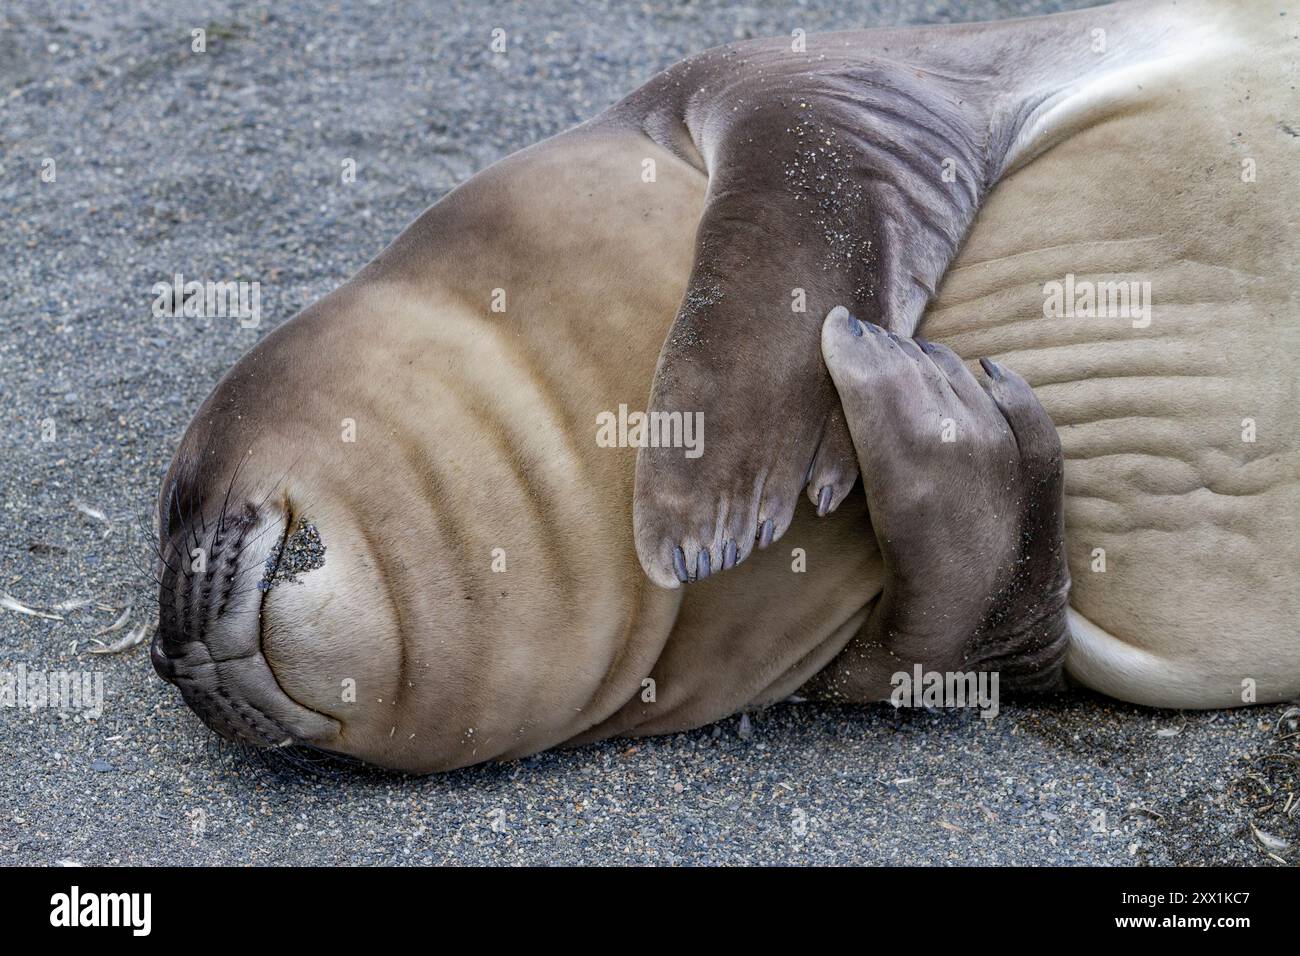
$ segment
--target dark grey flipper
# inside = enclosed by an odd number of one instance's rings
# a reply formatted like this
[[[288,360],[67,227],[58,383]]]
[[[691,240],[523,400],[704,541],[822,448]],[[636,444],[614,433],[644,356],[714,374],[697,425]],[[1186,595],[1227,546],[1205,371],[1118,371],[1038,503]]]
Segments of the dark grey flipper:
[[[1070,581],[1064,546],[1063,463],[1057,430],[1022,377],[985,359],[987,381],[979,384],[958,357],[943,345],[912,341],[866,324],[867,333],[841,308],[827,319],[822,346],[848,420],[862,468],[872,522],[887,572],[884,589],[860,635],[801,693],[854,701],[887,699],[895,673],[911,673],[915,666],[938,672],[998,672],[1002,687],[1047,691],[1059,685],[1068,638],[1067,603]]]
[[[641,448],[637,462],[634,521],[637,554],[651,579],[669,588],[696,577],[695,568],[725,566],[724,554],[734,547],[737,562],[784,534],[802,491],[823,515],[837,508],[858,476],[851,442],[818,350],[822,316],[839,303],[879,326],[910,337],[994,182],[1045,140],[1023,135],[1047,109],[1088,79],[1152,54],[1161,28],[1134,6],[1087,11],[1088,17],[811,36],[803,50],[788,39],[747,43],[708,51],[667,70],[596,123],[633,125],[710,176],[691,279],[659,361],[648,407],[655,412],[703,412],[705,439],[702,457],[685,459],[676,448]],[[1090,46],[1097,28],[1109,37],[1105,53]]]

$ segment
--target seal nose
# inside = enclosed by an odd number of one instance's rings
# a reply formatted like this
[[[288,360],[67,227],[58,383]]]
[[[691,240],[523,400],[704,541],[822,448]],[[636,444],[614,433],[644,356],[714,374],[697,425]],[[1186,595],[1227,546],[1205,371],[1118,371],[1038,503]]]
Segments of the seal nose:
[[[266,582],[280,553],[289,521],[286,509],[248,506],[234,516],[224,513],[209,526],[199,518],[183,522],[162,544],[165,565],[160,586],[160,626],[149,651],[156,673],[179,689],[185,701],[211,729],[224,737],[263,746],[278,746],[294,742],[323,742],[338,735],[338,722],[298,704],[282,690],[261,649],[261,622]]]

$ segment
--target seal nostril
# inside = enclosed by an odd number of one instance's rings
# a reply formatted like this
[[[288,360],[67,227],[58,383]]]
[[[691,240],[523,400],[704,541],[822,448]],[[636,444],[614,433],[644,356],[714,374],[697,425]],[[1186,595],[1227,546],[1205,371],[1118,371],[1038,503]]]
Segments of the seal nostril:
[[[266,559],[264,575],[258,586],[263,592],[268,591],[283,581],[297,581],[300,575],[324,566],[326,549],[315,523],[305,515],[300,515],[296,521],[286,520],[285,535]]]

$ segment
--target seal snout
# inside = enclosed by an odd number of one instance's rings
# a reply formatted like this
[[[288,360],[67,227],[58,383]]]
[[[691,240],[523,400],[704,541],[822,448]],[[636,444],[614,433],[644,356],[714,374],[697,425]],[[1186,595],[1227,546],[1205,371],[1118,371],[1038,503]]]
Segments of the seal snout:
[[[338,722],[299,705],[284,692],[262,650],[262,626],[266,600],[282,565],[291,523],[287,507],[247,504],[238,509],[223,507],[220,515],[204,517],[201,511],[176,522],[161,541],[160,626],[151,647],[151,659],[159,676],[178,687],[185,701],[209,727],[226,738],[262,746],[329,740],[338,733]],[[308,536],[309,557],[313,540]]]

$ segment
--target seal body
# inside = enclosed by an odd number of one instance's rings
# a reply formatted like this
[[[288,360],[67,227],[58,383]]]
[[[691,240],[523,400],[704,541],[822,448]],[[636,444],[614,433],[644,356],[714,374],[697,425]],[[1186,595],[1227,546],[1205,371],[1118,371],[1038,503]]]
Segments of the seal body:
[[[601,424],[624,408],[648,411],[666,349],[684,348],[723,385],[735,377],[732,329],[678,328],[685,296],[699,302],[700,226],[720,191],[708,144],[725,120],[673,100],[661,80],[591,123],[501,161],[441,200],[342,288],[270,334],[228,373],[194,418],[164,483],[160,506],[164,581],[154,663],[215,730],[262,744],[303,743],[420,773],[620,734],[668,733],[786,698],[832,667],[864,626],[885,578],[865,499],[841,470],[832,516],[784,490],[782,528],[759,550],[757,512],[745,512],[743,563],[676,590],[649,578],[632,527],[647,448],[597,441]],[[1052,79],[1053,99],[1012,111],[995,184],[983,195],[920,305],[881,279],[926,334],[967,358],[990,354],[1020,370],[1058,427],[1065,458],[1065,532],[1074,587],[1068,672],[1088,686],[1141,704],[1188,707],[1240,704],[1246,680],[1260,702],[1300,693],[1300,648],[1295,640],[1299,454],[1296,437],[1296,144],[1280,111],[1295,44],[1269,8],[1178,3],[991,26],[833,35],[840,48],[874,59],[965,42],[1000,63],[1028,43],[1089,42],[1089,14],[1140,39],[1129,67]],[[818,375],[819,315],[809,363],[800,329],[751,378],[746,404],[713,406],[711,389],[691,400],[704,414],[702,462],[722,460],[741,443],[827,433],[826,419],[788,396],[807,369]],[[1044,316],[1044,286],[1069,274],[1084,280],[1122,275],[1152,282],[1151,324]],[[705,549],[720,569],[735,497],[674,477],[653,494],[663,526],[701,513],[692,569]],[[292,573],[296,542],[318,539],[317,557]],[[654,460],[688,469],[687,448],[658,448]],[[1008,67],[1007,88],[1039,88]],[[1240,179],[1248,157],[1258,178]]]

